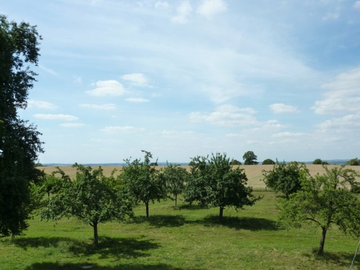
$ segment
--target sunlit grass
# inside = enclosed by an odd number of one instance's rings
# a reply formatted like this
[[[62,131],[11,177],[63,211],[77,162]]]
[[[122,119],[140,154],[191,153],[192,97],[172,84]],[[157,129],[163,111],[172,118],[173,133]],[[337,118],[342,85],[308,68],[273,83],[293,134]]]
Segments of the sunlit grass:
[[[358,240],[343,235],[335,228],[330,230],[326,240],[324,257],[319,257],[312,252],[312,248],[317,248],[320,238],[320,231],[316,228],[311,227],[287,230],[279,226],[276,221],[277,212],[275,195],[271,192],[256,192],[256,196],[263,194],[264,198],[253,206],[237,212],[233,209],[225,209],[223,224],[218,224],[218,208],[202,208],[195,206],[187,206],[180,203],[175,209],[171,200],[150,205],[150,220],[145,218],[145,206],[139,205],[135,210],[136,217],[133,221],[124,223],[110,222],[99,225],[100,246],[95,247],[92,243],[92,227],[74,219],[64,219],[57,223],[42,221],[36,218],[30,222],[30,226],[24,235],[16,238],[15,243],[11,243],[9,238],[1,238],[0,243],[0,269],[42,270],[49,269],[80,269],[88,267],[92,269],[123,269],[127,270],[140,269],[168,269],[173,270],[194,269],[349,269]],[[354,269],[359,269],[360,261],[356,260]]]

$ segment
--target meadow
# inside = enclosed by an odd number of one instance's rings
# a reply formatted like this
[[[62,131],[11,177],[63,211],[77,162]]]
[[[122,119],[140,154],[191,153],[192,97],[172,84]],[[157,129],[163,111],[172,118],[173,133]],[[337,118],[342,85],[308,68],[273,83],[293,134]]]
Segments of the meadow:
[[[64,219],[56,223],[43,221],[36,215],[29,223],[29,228],[22,236],[18,236],[13,243],[7,238],[0,238],[0,269],[5,270],[91,269],[106,270],[123,269],[127,270],[144,269],[174,270],[239,269],[349,269],[358,241],[349,236],[344,235],[335,227],[329,230],[326,242],[324,256],[319,256],[312,250],[318,248],[320,237],[320,229],[310,226],[302,228],[286,229],[277,223],[277,197],[272,191],[265,191],[261,178],[263,166],[244,166],[250,183],[255,188],[255,195],[260,195],[264,198],[251,207],[246,207],[238,212],[231,208],[225,208],[223,224],[218,224],[218,208],[201,208],[195,205],[191,206],[184,204],[180,201],[179,206],[175,208],[171,199],[150,205],[150,219],[145,218],[145,208],[142,204],[136,207],[134,220],[120,223],[115,221],[99,224],[100,243],[96,248],[92,243],[92,227],[75,219]],[[310,165],[311,172],[315,173],[323,167]],[[360,258],[356,259],[353,269],[360,269]],[[110,173],[112,169],[104,167],[105,173]],[[264,168],[272,169],[272,165]]]

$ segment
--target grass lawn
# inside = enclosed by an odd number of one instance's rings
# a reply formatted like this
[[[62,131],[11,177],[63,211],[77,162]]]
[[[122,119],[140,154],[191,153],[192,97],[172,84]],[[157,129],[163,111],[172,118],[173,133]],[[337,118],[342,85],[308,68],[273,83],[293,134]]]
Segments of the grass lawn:
[[[91,269],[108,270],[122,269],[126,270],[145,269],[149,270],[216,269],[343,269],[349,269],[357,244],[357,240],[343,235],[335,228],[330,229],[327,236],[324,257],[319,257],[311,251],[319,246],[320,230],[314,227],[287,230],[279,227],[276,221],[277,214],[276,199],[274,192],[256,191],[256,195],[261,195],[265,197],[253,206],[237,212],[232,209],[225,209],[223,224],[219,225],[217,221],[218,208],[203,209],[193,206],[180,205],[176,210],[170,200],[150,205],[150,220],[145,219],[145,207],[141,205],[135,209],[136,217],[134,221],[126,223],[110,222],[99,225],[100,242],[98,248],[92,245],[92,227],[75,219],[62,220],[56,224],[52,222],[40,221],[38,217],[30,221],[30,227],[23,235],[16,238],[15,242],[11,243],[9,238],[0,238],[0,270],[7,270]],[[360,258],[357,258],[353,269],[360,269]]]

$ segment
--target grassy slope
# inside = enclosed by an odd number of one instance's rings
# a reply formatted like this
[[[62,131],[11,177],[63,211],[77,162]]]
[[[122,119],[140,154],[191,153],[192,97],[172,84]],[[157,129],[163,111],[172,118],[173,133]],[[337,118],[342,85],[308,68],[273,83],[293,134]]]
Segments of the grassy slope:
[[[122,269],[128,270],[141,269],[179,270],[186,269],[324,269],[349,269],[350,264],[358,241],[344,235],[334,228],[329,231],[325,248],[326,253],[324,258],[320,258],[312,253],[312,248],[317,248],[320,237],[320,231],[312,227],[287,230],[280,228],[276,223],[277,212],[275,195],[271,192],[257,192],[265,197],[253,206],[237,212],[232,209],[226,209],[223,225],[217,224],[218,209],[200,209],[183,206],[178,209],[174,209],[170,200],[150,206],[150,221],[144,218],[145,208],[141,205],[135,209],[137,218],[134,222],[128,223],[109,222],[99,226],[100,246],[96,248],[91,245],[92,227],[73,219],[60,221],[56,226],[53,222],[43,222],[36,218],[30,222],[29,230],[12,244],[8,238],[0,239],[0,269],[42,270],[49,269],[80,269],[84,266],[91,265],[93,269],[109,270]],[[359,269],[359,259],[353,269]]]

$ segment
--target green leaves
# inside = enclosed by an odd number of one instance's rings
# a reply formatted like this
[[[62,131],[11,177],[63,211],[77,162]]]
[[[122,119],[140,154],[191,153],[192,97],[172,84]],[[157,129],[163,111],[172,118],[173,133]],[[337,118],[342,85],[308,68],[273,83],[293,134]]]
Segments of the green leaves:
[[[103,175],[103,171],[101,167],[94,170],[90,167],[76,164],[73,166],[77,168],[76,178],[71,181],[67,175],[59,168],[57,172],[62,177],[55,179],[53,174],[51,181],[51,187],[46,183],[46,189],[51,194],[47,199],[47,207],[42,213],[42,218],[58,220],[63,217],[76,217],[92,226],[96,232],[96,236],[94,235],[94,242],[97,242],[97,227],[98,223],[104,222],[115,219],[119,220],[123,220],[128,216],[133,216],[131,200],[125,190],[118,188],[121,186],[115,184],[116,181],[113,176],[107,177]]]
[[[149,217],[149,202],[154,202],[155,200],[159,200],[166,197],[166,191],[164,182],[163,178],[159,177],[159,172],[157,171],[155,166],[156,162],[152,164],[151,161],[152,155],[149,151],[142,150],[145,154],[144,161],[137,159],[131,162],[130,159],[124,160],[127,164],[123,169],[121,176],[124,182],[124,186],[135,203],[142,202],[146,205],[146,216]]]
[[[247,180],[245,172],[239,168],[233,169],[231,165],[231,160],[224,154],[222,155],[218,153],[210,157],[194,157],[190,163],[191,169],[191,175],[184,194],[185,201],[192,203],[196,201],[205,206],[220,207],[220,221],[222,217],[222,210],[229,205],[239,209],[246,205],[252,205],[261,198],[255,198],[252,194],[252,188],[246,186]]]
[[[293,162],[286,164],[285,162],[281,163],[277,162],[271,171],[263,171],[264,181],[267,187],[272,189],[276,192],[282,192],[286,198],[289,198],[290,194],[297,192],[301,187],[301,179],[304,175],[305,177],[310,173],[304,164],[298,164],[297,162]]]
[[[326,233],[329,228],[333,225],[338,225],[343,232],[351,234],[357,237],[360,237],[360,227],[359,223],[360,217],[360,202],[347,188],[348,184],[355,180],[357,173],[353,170],[342,167],[337,167],[330,169],[324,167],[326,172],[322,175],[317,175],[313,176],[302,174],[301,180],[302,186],[301,190],[294,193],[289,196],[289,200],[284,200],[281,204],[281,210],[278,219],[288,226],[300,226],[304,223],[313,223],[320,227],[323,231],[322,238],[320,242],[319,253],[323,253]]]
[[[18,117],[17,109],[22,108],[26,108],[28,92],[32,87],[36,74],[24,63],[33,64],[37,64],[39,53],[38,40],[41,39],[35,28],[26,23],[22,23],[8,22],[5,16],[0,15],[0,134],[0,233],[4,235],[14,234],[19,234],[27,227],[26,220],[30,217],[30,213],[33,209],[32,201],[32,183],[36,183],[39,176],[39,171],[35,169],[35,163],[39,153],[43,152],[42,144],[39,138],[41,134],[37,131],[35,126],[29,124]]]

